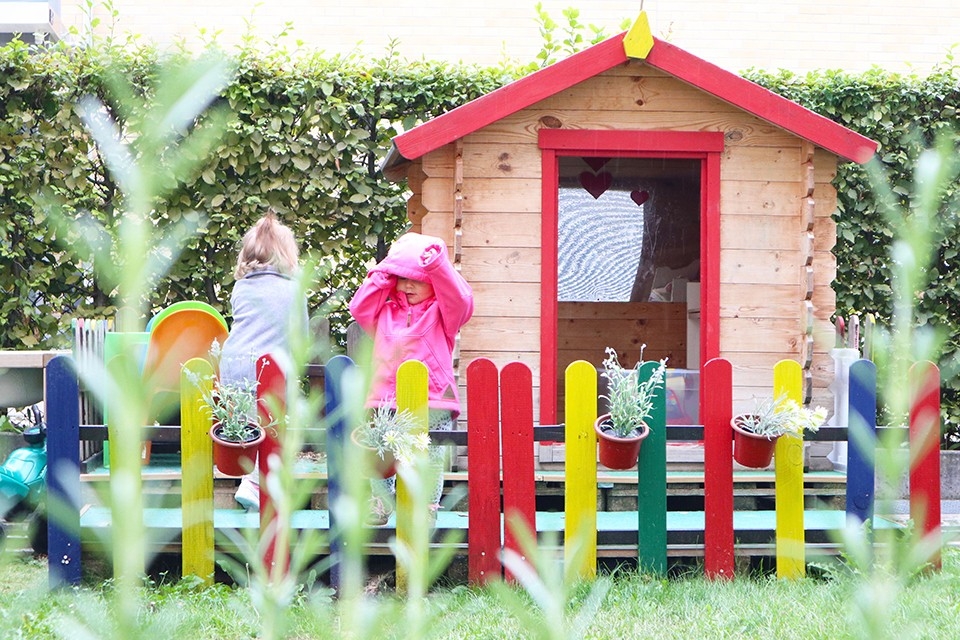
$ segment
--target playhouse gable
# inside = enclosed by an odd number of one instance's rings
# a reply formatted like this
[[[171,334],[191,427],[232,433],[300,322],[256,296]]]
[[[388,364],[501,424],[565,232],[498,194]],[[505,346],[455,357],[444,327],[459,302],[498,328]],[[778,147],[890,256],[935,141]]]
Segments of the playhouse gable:
[[[391,180],[402,180],[406,174],[398,168],[407,161],[418,159],[428,153],[630,60],[625,50],[624,39],[628,34],[617,35],[422,124],[394,138],[393,147],[382,165],[384,172]],[[651,37],[653,44],[643,61],[651,66],[837,155],[845,160],[864,163],[872,157],[878,146],[876,142],[743,78],[664,41]]]

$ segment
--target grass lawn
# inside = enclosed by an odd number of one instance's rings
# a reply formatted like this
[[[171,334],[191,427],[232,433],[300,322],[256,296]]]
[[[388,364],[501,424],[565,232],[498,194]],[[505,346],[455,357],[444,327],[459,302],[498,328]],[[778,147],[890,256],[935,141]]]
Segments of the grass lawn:
[[[920,576],[901,584],[880,574],[867,577],[832,572],[796,581],[786,581],[767,576],[742,576],[731,582],[707,582],[696,572],[663,580],[627,570],[614,575],[603,598],[592,601],[590,584],[579,584],[570,589],[565,607],[545,613],[520,589],[449,586],[434,589],[422,607],[412,607],[388,593],[363,598],[360,602],[333,601],[324,589],[299,592],[287,610],[285,636],[295,638],[529,638],[533,637],[610,638],[957,638],[960,625],[960,549],[945,550],[943,572]],[[0,566],[0,638],[118,637],[112,622],[115,612],[110,581],[91,574],[80,588],[46,593],[46,563],[19,555]],[[252,603],[259,596],[255,590],[221,585],[198,589],[187,581],[167,582],[161,578],[140,593],[138,619],[143,638],[180,637],[192,640],[263,637],[261,622]],[[865,608],[872,611],[866,618],[858,612]],[[590,602],[600,603],[594,616]]]

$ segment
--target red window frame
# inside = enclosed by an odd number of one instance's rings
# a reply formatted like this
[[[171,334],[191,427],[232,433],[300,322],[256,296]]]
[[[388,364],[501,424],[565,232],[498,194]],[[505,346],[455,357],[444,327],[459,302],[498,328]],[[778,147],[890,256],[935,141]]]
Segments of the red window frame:
[[[541,307],[540,384],[540,424],[555,424],[557,417],[557,318],[558,314],[557,293],[559,158],[563,156],[596,157],[631,157],[701,159],[701,302],[700,365],[719,355],[720,188],[720,161],[724,146],[723,132],[703,132],[540,129],[538,142],[541,152],[542,171]]]

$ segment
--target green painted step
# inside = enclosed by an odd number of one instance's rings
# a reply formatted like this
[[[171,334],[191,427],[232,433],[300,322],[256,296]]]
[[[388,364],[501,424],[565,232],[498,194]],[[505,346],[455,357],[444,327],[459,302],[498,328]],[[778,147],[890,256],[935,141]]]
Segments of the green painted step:
[[[807,510],[803,512],[806,531],[838,531],[846,525],[846,513],[838,510]],[[238,509],[215,509],[214,514],[215,529],[254,529],[259,527],[259,514]],[[775,531],[775,510],[758,511],[734,511],[734,531]],[[597,512],[597,531],[602,532],[636,532],[639,515],[635,512]],[[182,529],[182,514],[179,508],[145,508],[144,523],[150,529]],[[702,532],[706,515],[701,511],[669,511],[667,515],[667,529],[673,532]],[[329,530],[329,513],[325,510],[301,510],[293,512],[292,521],[294,529]],[[81,514],[81,529],[101,529],[110,527],[111,516],[109,507],[90,507]],[[536,512],[537,529],[541,532],[564,532],[565,514],[561,512]],[[468,513],[442,510],[437,513],[437,528],[464,530],[468,528]],[[875,528],[901,528],[895,521],[877,517]],[[392,530],[395,523],[393,515],[388,523],[377,530]]]

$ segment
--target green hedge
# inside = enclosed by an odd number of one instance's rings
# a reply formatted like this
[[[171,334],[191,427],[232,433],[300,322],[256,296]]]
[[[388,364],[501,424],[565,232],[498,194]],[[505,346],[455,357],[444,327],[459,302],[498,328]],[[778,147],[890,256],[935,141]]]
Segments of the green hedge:
[[[361,280],[368,262],[379,257],[406,225],[404,187],[384,180],[377,169],[396,133],[492,90],[514,77],[506,70],[428,62],[402,62],[392,54],[374,61],[316,55],[294,59],[282,51],[264,58],[244,49],[237,57],[237,77],[221,96],[232,115],[227,134],[200,173],[172,188],[171,196],[155,203],[154,220],[158,226],[200,213],[200,233],[191,241],[170,274],[156,285],[148,306],[156,310],[180,299],[201,299],[225,312],[239,238],[269,205],[293,228],[303,247],[326,269],[309,300],[311,310],[331,316],[334,333],[341,336],[346,322],[344,296]],[[78,217],[88,212],[113,232],[117,214],[123,211],[121,194],[84,131],[74,104],[89,92],[110,103],[103,89],[108,73],[121,73],[146,92],[164,57],[146,46],[34,50],[17,41],[0,49],[0,272],[1,348],[64,347],[71,317],[112,317],[111,292],[97,289],[89,257],[58,245],[53,228],[36,205],[37,194],[57,198],[66,211]]]
[[[236,53],[237,75],[221,98],[232,114],[227,134],[211,159],[197,175],[173,187],[172,196],[154,206],[156,225],[200,214],[201,229],[168,276],[156,285],[148,305],[155,310],[180,299],[202,299],[224,311],[240,234],[271,205],[295,231],[304,248],[327,269],[309,298],[312,311],[331,317],[334,334],[341,337],[347,320],[344,301],[363,275],[367,263],[380,257],[405,224],[405,188],[383,179],[377,169],[396,133],[492,90],[536,66],[484,68],[427,61],[405,61],[389,53],[379,60],[312,55],[293,57],[281,49],[270,55],[255,54],[251,48]],[[111,292],[96,289],[89,257],[62,247],[34,201],[40,192],[58,198],[65,210],[78,217],[88,212],[112,230],[123,206],[120,193],[81,125],[74,103],[90,92],[110,102],[103,89],[108,73],[123,73],[146,94],[164,56],[146,46],[98,44],[97,49],[32,49],[16,41],[0,49],[0,319],[2,348],[62,347],[70,343],[65,330],[71,318],[112,316]],[[863,74],[825,72],[806,75],[749,71],[746,76],[879,142],[896,191],[907,204],[914,158],[940,133],[960,130],[960,86],[952,60],[926,78],[904,77],[876,70]],[[847,164],[838,173],[837,305],[841,315],[875,313],[882,323],[890,314],[888,254],[892,234],[878,210],[862,167]],[[943,221],[954,229],[943,242],[929,288],[916,298],[919,321],[937,326],[950,335],[941,361],[947,370],[960,352],[960,284],[956,267],[960,244],[955,211],[944,209]],[[944,419],[954,432],[960,420],[960,382],[954,377],[944,384]]]
[[[951,58],[927,77],[903,76],[876,69],[858,75],[829,70],[800,76],[782,71],[776,74],[750,71],[745,76],[880,143],[879,157],[887,172],[893,192],[900,197],[900,205],[908,209],[913,188],[915,162],[923,150],[935,144],[939,135],[952,136],[955,148],[960,127],[960,71]],[[839,268],[834,286],[837,296],[837,313],[844,316],[873,313],[881,325],[889,321],[892,308],[889,257],[893,234],[877,203],[865,170],[859,164],[842,164],[835,182],[838,194],[836,254]],[[945,445],[960,446],[960,378],[957,374],[960,345],[960,231],[957,204],[959,194],[956,184],[949,186],[942,195],[940,245],[932,268],[927,275],[930,284],[914,298],[917,324],[935,327],[947,337],[939,363],[943,371],[942,408]]]

